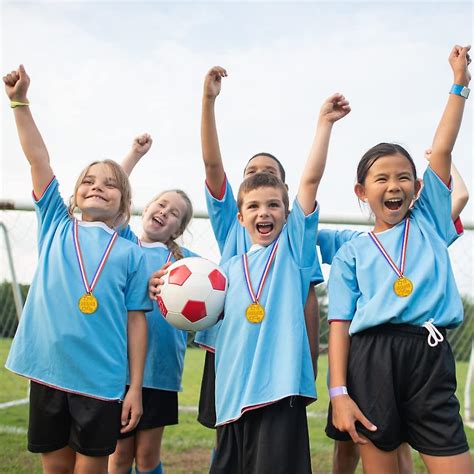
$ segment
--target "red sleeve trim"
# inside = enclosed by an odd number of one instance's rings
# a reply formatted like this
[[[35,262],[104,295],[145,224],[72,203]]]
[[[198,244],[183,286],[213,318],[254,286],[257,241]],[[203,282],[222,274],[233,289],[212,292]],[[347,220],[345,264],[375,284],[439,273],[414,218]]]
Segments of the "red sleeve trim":
[[[458,217],[454,222],[454,224],[457,234],[460,235],[464,233],[464,228],[460,217]]]
[[[211,196],[218,200],[222,200],[225,194],[226,189],[227,181],[226,175],[224,175],[224,179],[222,184],[221,187],[220,192],[218,196],[215,196],[212,192],[208,184],[207,180],[206,179],[205,184]]]
[[[55,178],[55,176],[53,176],[51,180],[46,186],[43,191],[41,195],[38,198],[35,194],[33,190],[32,192],[32,195],[35,202],[38,202],[44,195],[46,191],[51,184]]]

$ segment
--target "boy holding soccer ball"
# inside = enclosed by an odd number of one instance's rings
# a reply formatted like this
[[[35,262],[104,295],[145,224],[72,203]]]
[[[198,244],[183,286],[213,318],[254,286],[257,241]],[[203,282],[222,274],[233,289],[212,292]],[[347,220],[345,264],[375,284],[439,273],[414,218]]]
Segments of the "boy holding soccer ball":
[[[310,349],[305,328],[304,309],[315,253],[319,207],[315,205],[316,193],[324,170],[331,131],[334,123],[351,111],[347,100],[340,94],[334,94],[322,105],[314,142],[302,176],[296,200],[290,214],[287,189],[281,180],[270,173],[257,173],[244,180],[238,192],[238,221],[248,232],[253,246],[246,254],[233,257],[223,265],[229,281],[223,320],[216,342],[216,411],[219,442],[211,468],[211,474],[250,472],[266,473],[311,472],[311,464],[306,416],[306,405],[315,399],[316,395]]]

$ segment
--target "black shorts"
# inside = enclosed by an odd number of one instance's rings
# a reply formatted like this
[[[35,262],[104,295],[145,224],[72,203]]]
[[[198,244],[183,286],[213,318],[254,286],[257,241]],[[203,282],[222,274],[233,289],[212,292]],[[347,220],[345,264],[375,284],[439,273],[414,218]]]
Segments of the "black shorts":
[[[166,426],[178,424],[178,393],[173,391],[168,391],[143,387],[142,392],[143,413],[137,426],[131,431],[125,433],[121,433],[119,437],[121,439],[135,435],[136,431],[151,429]],[[126,391],[130,388],[127,386]]]
[[[69,446],[75,451],[87,456],[106,456],[112,454],[115,450],[121,426],[121,412],[122,404],[118,401],[106,401],[64,391],[31,381],[30,392],[29,422],[28,435],[28,450],[35,453],[44,453],[54,451]]]
[[[446,339],[433,348],[429,346],[427,340],[428,333],[426,329],[419,326],[386,324],[353,335],[351,341],[347,374],[347,385],[349,394],[367,418],[378,427],[377,431],[371,432],[357,422],[357,430],[371,441],[378,448],[385,451],[395,450],[402,442],[407,442],[415,449],[424,454],[436,456],[449,456],[463,453],[469,449],[459,411],[460,407],[455,395],[456,385],[455,363],[451,348]],[[330,409],[326,431],[328,436],[337,440],[349,440],[349,436],[336,430],[332,424]],[[446,336],[445,330],[437,328]]]
[[[295,473],[302,474],[311,473],[311,461],[306,413],[306,399],[299,397],[289,397],[269,405],[246,412],[239,419],[234,422],[217,427],[218,441],[216,451],[210,470],[210,474],[281,474]]]
[[[197,420],[204,426],[208,428],[214,429],[216,422],[215,399],[215,354],[210,351],[206,351],[200,394]]]

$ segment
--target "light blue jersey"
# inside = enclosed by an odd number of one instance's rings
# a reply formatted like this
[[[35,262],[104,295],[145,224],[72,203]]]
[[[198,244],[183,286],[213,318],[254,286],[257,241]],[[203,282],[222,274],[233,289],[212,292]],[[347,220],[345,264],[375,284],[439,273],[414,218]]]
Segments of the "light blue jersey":
[[[73,222],[59,193],[57,180],[53,179],[40,199],[35,203],[38,220],[38,233],[39,255],[38,265],[6,365],[13,372],[56,388],[106,400],[122,399],[127,375],[127,311],[150,311],[152,306],[147,294],[148,276],[146,272],[143,254],[137,246],[122,238],[117,238],[93,292],[98,301],[98,310],[92,314],[84,314],[79,310],[78,301],[85,292],[73,241]],[[114,230],[100,222],[80,222],[78,227],[79,237],[86,273],[90,283]]]
[[[162,315],[156,302],[153,302],[153,311],[146,313],[148,328],[148,340],[147,353],[144,373],[143,386],[149,388],[172,391],[182,391],[181,384],[185,353],[187,345],[187,332],[175,328],[168,323]],[[152,243],[140,242],[141,248],[144,253],[147,272],[149,276],[167,262],[170,251],[165,244],[158,242]],[[129,240],[138,243],[138,239],[128,226],[121,235]],[[181,248],[184,257],[198,256],[185,248]],[[173,256],[170,261],[175,261]]]
[[[217,198],[212,195],[206,185],[206,200],[209,218],[221,255],[220,265],[222,265],[234,256],[246,253],[251,248],[251,242],[245,228],[241,226],[237,219],[238,207],[230,185],[226,177],[223,189],[223,193],[222,197]],[[221,322],[219,321],[216,325],[207,330],[198,332],[195,338],[195,342],[207,349],[213,351],[215,347],[215,341]],[[318,284],[324,281],[319,261],[315,256],[310,282]]]
[[[452,328],[460,324],[463,318],[463,307],[456,285],[451,267],[447,246],[458,236],[451,217],[451,192],[428,166],[424,176],[424,186],[419,198],[410,212],[410,226],[407,249],[405,275],[413,282],[413,293],[407,297],[398,297],[392,289],[397,276],[368,235],[364,234],[346,243],[335,256],[331,270],[329,282],[329,320],[351,320],[350,335],[372,327],[387,323],[405,323],[420,326],[431,318],[435,326]],[[396,226],[386,231],[377,233],[378,239],[398,266],[404,227],[403,221]]]
[[[305,217],[296,200],[293,209],[281,233],[275,259],[267,277],[260,300],[267,314],[260,324],[249,323],[246,318],[246,309],[252,301],[246,285],[241,254],[234,257],[222,266],[228,277],[229,285],[225,300],[224,317],[216,341],[216,402],[217,426],[237,420],[245,411],[275,402],[286,397],[296,395],[316,399],[316,394],[311,354],[305,325],[304,310],[315,257],[317,224],[319,209]],[[248,253],[250,276],[255,291],[272,248],[271,247],[253,246]]]

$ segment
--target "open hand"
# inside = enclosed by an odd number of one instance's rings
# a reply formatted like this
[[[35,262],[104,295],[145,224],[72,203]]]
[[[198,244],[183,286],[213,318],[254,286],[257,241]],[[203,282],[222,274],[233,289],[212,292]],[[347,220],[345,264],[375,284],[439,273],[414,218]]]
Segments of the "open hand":
[[[155,301],[157,297],[160,293],[160,288],[164,283],[162,277],[167,274],[167,269],[173,262],[169,262],[164,264],[162,268],[152,274],[149,280],[148,293],[151,300]]]
[[[370,431],[376,431],[377,427],[365,417],[356,404],[348,395],[339,395],[331,399],[333,411],[333,425],[340,431],[348,432],[354,442],[360,444],[366,444],[369,442],[357,432],[355,426],[355,422],[358,421]]]

